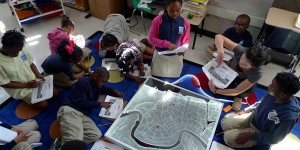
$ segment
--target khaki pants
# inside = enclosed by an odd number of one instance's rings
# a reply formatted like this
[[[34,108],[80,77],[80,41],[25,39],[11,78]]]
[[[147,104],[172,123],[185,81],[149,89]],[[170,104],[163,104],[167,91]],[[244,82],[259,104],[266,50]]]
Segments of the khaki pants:
[[[37,131],[39,126],[38,125],[36,121],[32,119],[29,119],[24,122],[18,125],[13,126],[13,128],[15,128],[23,130],[24,132],[28,132],[31,136],[28,138],[26,142],[21,142],[15,145],[12,149],[13,150],[31,150],[31,148],[30,144],[34,143],[35,142],[39,142],[41,138],[41,136],[40,132]]]
[[[224,142],[231,147],[236,148],[245,148],[254,146],[257,144],[256,141],[251,140],[242,145],[239,145],[235,143],[235,141],[237,137],[240,133],[247,132],[252,132],[250,133],[259,132],[259,130],[254,127],[251,123],[253,115],[253,113],[248,113],[240,115],[238,115],[234,113],[230,113],[225,116],[224,117],[221,122],[221,126],[224,132]]]
[[[174,55],[174,56],[159,55],[157,50],[155,50],[152,60],[151,70],[151,74],[154,76],[165,77],[175,78],[180,76],[183,66],[183,56]]]
[[[88,144],[97,140],[101,137],[101,133],[95,124],[89,117],[78,111],[68,106],[61,106],[58,111],[57,116],[59,122],[61,126],[62,144],[69,141],[76,140],[80,140],[85,142]]]

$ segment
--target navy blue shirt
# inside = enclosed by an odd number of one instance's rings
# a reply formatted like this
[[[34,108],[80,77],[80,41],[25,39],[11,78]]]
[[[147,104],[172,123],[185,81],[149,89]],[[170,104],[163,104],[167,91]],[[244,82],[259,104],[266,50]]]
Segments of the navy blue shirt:
[[[98,102],[99,95],[102,94],[109,95],[117,97],[118,96],[114,94],[113,89],[110,88],[106,86],[105,85],[100,88],[95,86],[93,82],[88,77],[84,76],[78,80],[72,87],[70,94],[62,104],[62,105],[67,106],[69,106],[81,112],[86,115],[90,114],[93,108],[99,108],[100,106],[100,102]]]
[[[251,47],[253,46],[252,41],[252,36],[250,32],[246,30],[244,33],[240,34],[240,35],[236,33],[235,28],[236,27],[232,27],[227,29],[226,29],[223,34],[224,36],[228,38],[234,42],[239,44],[243,46],[244,47]]]
[[[180,40],[182,36],[185,32],[184,24],[185,24],[184,18],[180,16],[178,17],[174,20],[166,13],[162,15],[162,22],[159,29],[159,39],[164,40],[170,41],[172,43],[178,46],[181,46],[181,40]],[[164,51],[169,49],[167,48],[161,48],[157,47],[155,48],[159,51]],[[176,54],[166,54],[170,56],[173,55],[178,55]]]
[[[72,65],[74,64],[68,62],[68,61],[63,59],[58,53],[57,53],[49,56],[41,65],[45,72],[48,73],[52,74],[53,73],[58,73],[62,72],[71,78],[74,73],[72,69]]]

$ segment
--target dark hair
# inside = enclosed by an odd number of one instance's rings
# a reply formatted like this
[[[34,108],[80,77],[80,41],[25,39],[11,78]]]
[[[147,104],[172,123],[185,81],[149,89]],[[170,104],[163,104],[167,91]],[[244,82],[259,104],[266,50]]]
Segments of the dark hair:
[[[104,35],[101,40],[101,44],[102,48],[105,48],[109,46],[113,46],[117,44],[117,45],[121,44],[117,41],[119,40],[116,38],[117,37],[109,33],[108,33]]]
[[[130,64],[130,61],[134,59],[134,57],[133,53],[127,52],[124,51],[128,48],[124,47],[120,49],[116,55],[116,62],[118,66],[119,70],[121,74],[121,76],[126,77],[126,74],[130,72],[130,71],[133,72],[133,68],[134,66]],[[132,46],[131,48],[133,48]]]
[[[70,55],[66,48],[66,46],[70,46],[71,45],[69,41],[65,40],[63,40],[57,47],[57,51],[60,56],[64,59],[67,60],[72,59],[70,60],[76,61],[78,57],[83,56],[83,52],[82,49],[75,44],[74,45],[72,48],[73,48],[73,51]]]
[[[166,2],[164,13],[167,13],[167,6],[172,3],[177,2],[179,2],[181,5],[182,7],[182,2],[183,4],[182,0],[168,0],[167,4]]]
[[[26,37],[19,32],[14,29],[15,30],[10,30],[6,31],[1,39],[1,43],[2,43],[4,49],[7,48],[15,48],[13,47],[19,48],[23,48],[24,46]]]
[[[172,3],[177,2],[179,2],[182,6],[182,0],[170,0],[165,4],[168,5]]]
[[[75,28],[75,27],[74,23],[70,20],[68,16],[64,15],[62,17],[61,24],[61,28],[71,26],[74,28]]]
[[[71,140],[73,141],[69,141],[62,145],[61,149],[59,150],[77,150],[75,149],[80,150],[88,150],[88,146],[85,142],[78,140]]]
[[[236,22],[238,19],[243,19],[244,21],[244,19],[248,21],[248,25],[250,23],[251,19],[247,14],[241,14],[236,18]]]
[[[251,48],[247,48],[245,52],[246,58],[251,62],[251,66],[255,67],[259,67],[259,66],[268,64],[270,62],[271,58],[269,51],[269,48],[265,47],[266,46],[257,45]]]
[[[109,79],[110,75],[109,76],[109,71],[104,67],[99,67],[95,68],[95,69],[93,73],[94,76],[96,74],[103,78],[105,78]]]
[[[300,83],[299,78],[294,75],[295,74],[284,72],[280,72],[282,73],[278,73],[275,77],[275,79],[278,85],[278,87],[280,90],[280,91],[289,96],[291,96],[297,93],[300,89]]]

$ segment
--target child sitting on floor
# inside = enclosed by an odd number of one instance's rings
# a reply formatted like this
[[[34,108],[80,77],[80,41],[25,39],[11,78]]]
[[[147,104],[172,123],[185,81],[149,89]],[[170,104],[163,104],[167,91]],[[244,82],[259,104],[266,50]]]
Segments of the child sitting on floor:
[[[34,143],[39,142],[41,138],[41,135],[39,131],[37,131],[39,126],[38,125],[36,121],[32,119],[29,119],[18,125],[12,126],[5,124],[0,121],[0,126],[5,128],[10,129],[16,132],[17,132],[18,135],[9,143],[2,145],[0,145],[0,149],[3,150],[32,150],[31,144]]]
[[[227,38],[236,43],[237,43],[242,46],[245,47],[249,48],[253,46],[252,41],[252,36],[251,34],[247,29],[249,26],[251,20],[249,16],[246,14],[242,14],[237,17],[233,27],[231,27],[225,30],[223,34],[223,36],[227,37]],[[216,51],[216,47],[213,43],[206,51],[208,60],[211,60],[213,57],[213,52]]]
[[[144,68],[143,59],[141,51],[139,49],[141,48],[136,47],[136,43],[135,43],[132,41],[126,41],[120,45],[116,51],[116,62],[118,65],[121,75],[122,76],[126,78],[130,78],[134,80],[136,82],[140,84],[142,81],[140,78],[140,77],[145,75]],[[137,66],[139,70],[139,74],[141,76],[137,76],[130,74],[131,71],[133,74],[134,69],[134,65],[138,65]]]
[[[130,31],[126,21],[124,17],[120,14],[110,14],[105,21],[105,25],[104,30],[105,31],[99,41],[100,45],[99,50],[99,54],[102,58],[106,56],[106,50],[111,51],[116,51],[116,50],[120,44],[124,42],[129,40],[129,33]],[[138,45],[139,46],[143,56],[144,60],[152,60],[153,53],[152,46],[148,41],[147,39],[144,39],[139,42],[136,38],[135,40],[137,41]]]
[[[57,51],[57,47],[61,42],[65,40],[66,41],[72,40],[76,43],[75,44],[82,48],[84,48],[85,44],[84,38],[82,35],[78,35],[76,36],[72,35],[75,29],[74,21],[73,23],[67,16],[63,15],[62,17],[61,24],[61,28],[57,28],[50,32],[47,37],[49,40],[49,45],[51,53],[51,54],[55,54]],[[90,56],[89,55],[91,52],[91,50],[87,49],[83,49],[84,57]]]
[[[38,87],[40,81],[35,80],[38,79],[44,80],[44,76],[40,74],[36,66],[33,62],[33,58],[30,53],[23,49],[26,37],[19,32],[14,30],[10,30],[5,32],[3,38],[2,36],[1,41],[3,46],[0,49],[0,86],[2,86],[6,92],[14,98],[22,100],[32,106],[41,109],[45,109],[48,105],[48,101],[43,101],[33,104],[31,103],[32,95],[32,89]],[[53,90],[53,98],[57,97],[59,94],[55,87]]]
[[[58,111],[57,116],[59,122],[61,126],[62,145],[69,141],[75,140],[79,140],[83,141],[88,144],[97,140],[101,137],[101,133],[97,126],[89,116],[93,108],[98,108],[103,107],[107,109],[110,107],[111,103],[109,102],[98,102],[99,95],[104,94],[122,98],[124,97],[123,93],[119,92],[108,87],[104,85],[109,79],[109,73],[105,67],[99,67],[94,70],[93,74],[89,77],[85,76],[79,79],[72,87],[71,93],[69,95],[62,104]]]
[[[58,53],[50,55],[42,64],[42,68],[44,69],[45,74],[52,74],[54,77],[54,85],[64,88],[70,87],[74,83],[80,78],[85,75],[85,74],[90,72],[90,68],[88,67],[84,68],[84,66],[80,65],[82,60],[83,60],[83,53],[81,49],[81,48],[76,45],[75,45],[73,41],[63,41],[57,46]],[[76,65],[82,69],[79,73],[74,73],[74,72],[72,68],[74,64]]]

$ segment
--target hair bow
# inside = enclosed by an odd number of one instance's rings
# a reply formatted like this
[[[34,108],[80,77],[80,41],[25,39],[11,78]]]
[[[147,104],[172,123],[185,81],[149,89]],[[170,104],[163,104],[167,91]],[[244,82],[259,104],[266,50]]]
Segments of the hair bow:
[[[73,40],[71,40],[70,39],[69,44],[66,45],[65,48],[70,55],[73,53],[75,44]]]

